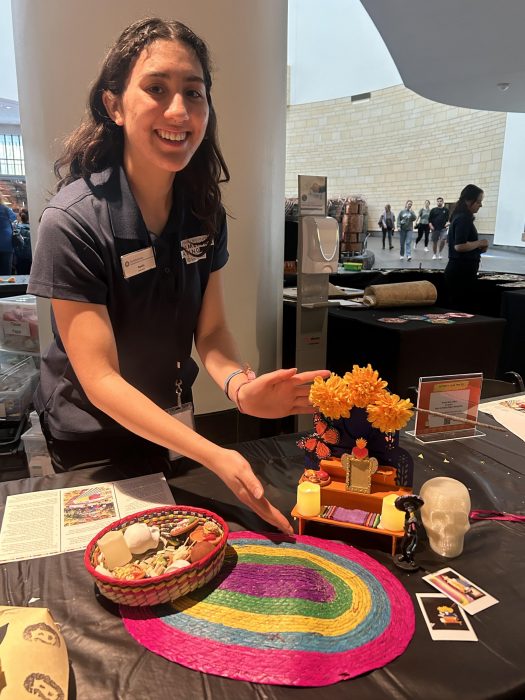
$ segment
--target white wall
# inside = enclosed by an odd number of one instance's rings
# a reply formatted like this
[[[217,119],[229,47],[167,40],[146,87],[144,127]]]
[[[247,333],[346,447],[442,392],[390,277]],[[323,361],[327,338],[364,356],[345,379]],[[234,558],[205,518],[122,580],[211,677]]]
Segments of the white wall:
[[[290,104],[298,104],[338,98],[386,88],[402,82],[396,67],[380,35],[359,0],[289,0],[289,42],[288,61],[290,68]]]
[[[498,201],[494,244],[525,247],[525,241],[522,241],[522,234],[525,229],[525,174],[524,170],[525,156],[525,114],[519,113],[508,113],[507,118]]]
[[[13,100],[18,100],[14,49],[13,42],[11,7],[11,0],[0,0],[0,98],[5,98]]]
[[[260,372],[275,369],[279,357],[282,304],[283,218],[286,105],[286,0],[223,0],[219,3],[202,0],[151,0],[146,4],[141,0],[67,0],[14,0],[13,11],[22,133],[24,139],[29,205],[32,220],[36,222],[55,183],[51,165],[60,151],[60,141],[79,123],[87,97],[88,85],[94,78],[105,52],[126,25],[146,15],[176,18],[188,24],[208,42],[215,67],[213,95],[218,117],[221,144],[233,181],[224,188],[226,206],[234,218],[229,221],[230,261],[224,271],[226,300],[230,323],[244,359]],[[202,372],[194,393],[199,414],[231,406],[219,389]]]

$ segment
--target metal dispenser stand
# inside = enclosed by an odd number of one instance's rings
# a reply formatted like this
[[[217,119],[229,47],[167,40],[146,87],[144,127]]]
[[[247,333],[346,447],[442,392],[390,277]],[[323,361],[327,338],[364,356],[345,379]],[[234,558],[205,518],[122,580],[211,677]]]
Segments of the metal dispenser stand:
[[[323,215],[304,214],[301,210],[301,178],[299,192],[299,227],[297,281],[296,339],[296,364],[298,372],[326,368],[328,305],[329,274],[337,272],[339,253],[339,226],[334,218],[326,216],[326,196]],[[297,430],[309,430],[312,425],[311,416],[297,416]]]

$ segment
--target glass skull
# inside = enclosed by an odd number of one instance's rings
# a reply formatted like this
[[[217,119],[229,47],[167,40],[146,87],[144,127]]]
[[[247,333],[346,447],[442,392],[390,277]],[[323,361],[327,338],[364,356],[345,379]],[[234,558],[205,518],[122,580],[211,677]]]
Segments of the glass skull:
[[[441,556],[451,558],[459,556],[463,550],[464,537],[470,526],[468,518],[471,506],[470,497],[467,489],[460,481],[447,477],[436,477],[424,483],[419,493],[424,502],[421,511],[422,521],[428,536],[431,549]]]

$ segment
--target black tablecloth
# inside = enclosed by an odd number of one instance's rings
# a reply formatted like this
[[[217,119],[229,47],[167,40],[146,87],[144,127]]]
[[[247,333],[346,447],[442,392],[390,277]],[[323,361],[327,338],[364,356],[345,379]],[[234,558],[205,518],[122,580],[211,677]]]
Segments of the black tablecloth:
[[[525,380],[525,290],[499,288],[504,290],[501,295],[501,307],[500,314],[506,321],[506,323],[500,360],[500,374],[509,371],[514,371],[520,373]]]
[[[72,673],[71,697],[86,700],[179,700],[202,698],[249,700],[255,698],[290,699],[375,700],[383,698],[438,700],[450,699],[525,698],[525,630],[523,604],[525,589],[524,526],[515,522],[477,521],[466,535],[464,553],[456,559],[444,560],[422,545],[417,558],[424,571],[407,575],[392,566],[387,538],[309,524],[306,534],[345,539],[374,557],[396,574],[410,593],[416,608],[416,633],[406,652],[386,667],[355,679],[324,688],[306,689],[260,686],[207,675],[183,668],[142,648],[127,634],[112,604],[103,605],[95,595],[94,584],[84,568],[81,552],[1,565],[0,602],[9,605],[28,605],[47,606],[62,629],[68,648]],[[522,440],[491,431],[487,437],[422,446],[406,437],[401,440],[415,459],[415,490],[427,479],[447,474],[464,482],[471,492],[472,507],[522,512],[525,475]],[[480,641],[476,642],[432,642],[417,607],[414,592],[432,592],[420,576],[450,564],[498,599],[500,603],[470,618]],[[295,445],[296,436],[280,436],[238,446],[265,483],[267,496],[287,514],[295,502],[296,483],[302,470],[303,455]],[[168,479],[177,503],[207,506],[223,516],[234,530],[249,529],[264,531],[267,527],[239,504],[222,483],[202,467],[184,461],[178,475]],[[1,503],[10,494],[92,483],[126,477],[114,471],[87,470],[51,477],[1,483]]]
[[[409,308],[354,310],[350,308],[334,308],[329,310],[328,332],[327,367],[338,374],[344,374],[354,363],[362,366],[370,363],[389,384],[389,389],[405,396],[410,386],[417,386],[419,377],[474,372],[483,372],[486,377],[496,377],[505,320],[481,316],[454,319],[454,323],[447,325],[433,324],[426,321],[408,321],[404,324],[386,323],[378,320],[382,318],[396,318],[405,314],[447,313],[446,309],[435,307],[413,307]]]
[[[369,362],[389,384],[391,390],[403,396],[407,394],[409,387],[417,386],[419,377],[424,376],[477,372],[483,372],[486,377],[496,378],[505,320],[479,316],[456,319],[449,325],[432,324],[426,321],[409,321],[403,324],[381,323],[380,318],[404,315],[422,315],[428,313],[444,313],[448,310],[437,307],[403,307],[380,309],[356,309],[333,306],[328,313],[327,352],[326,367],[341,376],[355,364],[366,366]],[[295,366],[295,304],[286,301],[283,310],[283,366]]]

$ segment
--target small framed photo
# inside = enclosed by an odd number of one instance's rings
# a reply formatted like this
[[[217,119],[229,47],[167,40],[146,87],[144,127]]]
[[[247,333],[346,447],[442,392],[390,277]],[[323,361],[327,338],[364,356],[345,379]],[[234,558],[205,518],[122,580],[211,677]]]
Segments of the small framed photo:
[[[423,577],[424,580],[443,594],[455,601],[464,610],[470,614],[475,614],[499,602],[499,601],[468,579],[451,568],[447,567],[436,572]]]
[[[436,641],[479,641],[466,615],[455,601],[441,594],[435,593],[417,593],[416,596],[424,619],[432,639]]]

